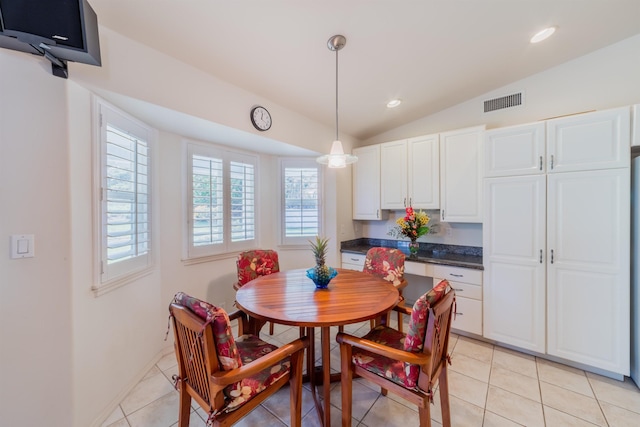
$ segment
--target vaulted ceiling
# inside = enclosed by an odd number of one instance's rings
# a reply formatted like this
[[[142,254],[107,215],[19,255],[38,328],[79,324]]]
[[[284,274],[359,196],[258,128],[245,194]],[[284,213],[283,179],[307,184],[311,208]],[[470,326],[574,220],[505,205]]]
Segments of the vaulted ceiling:
[[[343,34],[347,39],[346,47],[339,53],[339,106],[341,131],[361,140],[415,120],[624,39],[640,33],[640,0],[634,0],[341,0],[305,1],[297,0],[89,0],[97,14],[100,24],[231,83],[328,126],[335,126],[335,54],[327,49],[327,41],[333,34]],[[542,43],[530,45],[529,38],[546,26],[557,26],[556,35]],[[386,102],[393,98],[402,98],[402,104],[394,109],[386,109]]]

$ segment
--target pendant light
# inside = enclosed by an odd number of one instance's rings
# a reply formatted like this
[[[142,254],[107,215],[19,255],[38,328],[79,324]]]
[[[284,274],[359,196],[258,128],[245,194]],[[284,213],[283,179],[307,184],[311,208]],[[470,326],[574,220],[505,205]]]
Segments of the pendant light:
[[[338,51],[344,47],[346,43],[346,38],[341,35],[335,35],[330,38],[327,43],[329,50],[336,52],[336,138],[332,145],[330,154],[321,156],[316,159],[318,163],[328,165],[329,168],[344,168],[347,164],[351,164],[357,161],[357,157],[353,155],[344,153],[343,147],[338,135]]]

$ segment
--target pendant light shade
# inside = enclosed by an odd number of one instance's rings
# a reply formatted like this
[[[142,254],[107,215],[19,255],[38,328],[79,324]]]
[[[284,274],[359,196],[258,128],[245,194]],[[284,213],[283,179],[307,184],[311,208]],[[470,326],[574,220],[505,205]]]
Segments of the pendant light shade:
[[[338,130],[338,51],[343,48],[346,43],[346,38],[341,35],[335,35],[329,39],[327,44],[330,51],[336,51],[336,138],[333,143],[329,154],[321,156],[316,159],[317,163],[328,165],[329,168],[344,168],[347,164],[351,164],[357,161],[357,157],[353,155],[344,153],[342,143],[339,139]]]

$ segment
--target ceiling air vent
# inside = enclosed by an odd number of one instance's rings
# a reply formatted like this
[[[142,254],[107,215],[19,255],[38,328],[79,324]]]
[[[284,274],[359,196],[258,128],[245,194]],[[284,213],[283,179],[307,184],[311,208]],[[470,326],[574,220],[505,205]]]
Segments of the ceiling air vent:
[[[484,111],[485,113],[493,111],[522,105],[523,96],[522,92],[509,95],[484,101]]]

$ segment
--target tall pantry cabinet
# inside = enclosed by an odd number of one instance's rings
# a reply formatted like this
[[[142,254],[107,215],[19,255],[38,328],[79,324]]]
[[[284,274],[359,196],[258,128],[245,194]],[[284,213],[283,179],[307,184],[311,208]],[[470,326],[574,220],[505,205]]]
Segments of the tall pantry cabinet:
[[[629,156],[630,124],[628,107],[555,119],[533,124],[486,131],[485,160],[483,247],[484,257],[484,336],[497,341],[622,375],[629,375],[630,160]]]

